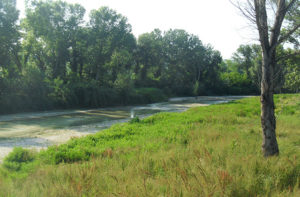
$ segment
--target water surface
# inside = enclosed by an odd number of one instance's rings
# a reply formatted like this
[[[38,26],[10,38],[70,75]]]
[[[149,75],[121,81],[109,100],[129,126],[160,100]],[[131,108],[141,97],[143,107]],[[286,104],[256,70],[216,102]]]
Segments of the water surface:
[[[59,144],[68,140],[72,137],[78,137],[97,132],[109,127],[115,123],[126,122],[135,116],[139,116],[141,118],[160,112],[180,112],[192,107],[203,106],[220,103],[243,98],[239,96],[228,96],[210,97],[203,96],[199,97],[194,97],[172,98],[167,102],[136,106],[115,107],[86,110],[72,110],[50,111],[35,113],[26,113],[6,115],[0,115],[0,161],[15,147],[34,148],[38,150],[42,149],[54,144]]]

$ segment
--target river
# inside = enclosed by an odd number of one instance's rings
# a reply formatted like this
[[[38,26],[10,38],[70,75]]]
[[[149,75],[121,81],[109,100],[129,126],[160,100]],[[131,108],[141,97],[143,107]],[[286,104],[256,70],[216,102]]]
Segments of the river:
[[[197,97],[191,97],[171,98],[168,102],[158,103],[136,106],[128,106],[104,108],[85,110],[73,110],[49,111],[34,113],[25,113],[5,115],[0,115],[0,162],[14,147],[33,148],[38,150],[46,148],[51,145],[64,143],[72,137],[78,137],[94,133],[109,127],[115,123],[126,122],[135,116],[139,116],[141,118],[160,112],[179,112],[184,111],[192,107],[203,106],[220,103],[243,98],[242,96],[220,96],[216,97],[208,96],[201,96]]]

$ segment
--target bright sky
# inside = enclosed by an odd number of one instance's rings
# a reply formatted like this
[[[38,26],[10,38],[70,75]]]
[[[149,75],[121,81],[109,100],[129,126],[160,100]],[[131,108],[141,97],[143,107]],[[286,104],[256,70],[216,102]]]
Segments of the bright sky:
[[[171,29],[183,29],[190,33],[197,35],[204,44],[211,44],[215,49],[220,51],[224,59],[231,58],[232,53],[236,51],[240,44],[248,44],[253,42],[254,35],[256,34],[255,30],[249,27],[246,20],[241,16],[236,8],[231,4],[229,0],[65,0],[70,3],[78,3],[85,7],[88,16],[89,11],[93,9],[97,9],[103,6],[107,6],[115,10],[119,13],[128,18],[128,22],[132,25],[133,34],[137,37],[142,33],[151,32],[153,29],[158,28],[164,31]],[[17,0],[17,6],[23,16],[24,16],[24,4],[25,0]]]

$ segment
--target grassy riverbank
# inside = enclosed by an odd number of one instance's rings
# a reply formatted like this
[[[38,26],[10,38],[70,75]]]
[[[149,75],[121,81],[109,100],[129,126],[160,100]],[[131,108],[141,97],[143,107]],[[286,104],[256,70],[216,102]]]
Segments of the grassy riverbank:
[[[129,123],[118,124],[102,132],[82,138],[73,139],[64,145],[51,147],[39,154],[17,149],[7,157],[2,166],[0,174],[0,196],[256,196],[298,196],[300,191],[300,94],[294,95],[280,95],[276,97],[277,135],[281,153],[279,157],[264,159],[261,153],[261,140],[259,97],[249,98],[225,104],[194,108],[182,113],[160,113],[140,121],[136,120]]]

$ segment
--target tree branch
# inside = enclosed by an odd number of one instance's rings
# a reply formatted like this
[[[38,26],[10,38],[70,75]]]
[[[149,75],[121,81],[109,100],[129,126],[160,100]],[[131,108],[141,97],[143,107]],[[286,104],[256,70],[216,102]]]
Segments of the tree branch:
[[[277,43],[277,45],[281,44],[283,42],[291,36],[300,26],[300,24],[297,25],[286,34],[284,36],[280,37]]]
[[[241,5],[239,2],[235,3],[231,1],[233,0],[229,0],[231,4],[239,10],[243,16],[247,19],[252,23],[256,24],[256,20],[255,11],[253,4],[248,0],[247,1],[248,6],[247,4],[247,6]]]
[[[293,0],[289,3],[290,4],[286,6],[286,13],[289,9],[290,11],[290,9],[297,0]]]
[[[270,40],[271,54],[276,47],[278,42],[279,35],[280,37],[280,32],[283,21],[287,12],[286,1],[284,0],[278,0],[278,8],[276,13],[275,20],[273,27],[271,30]]]
[[[255,20],[258,28],[260,41],[263,51],[264,52],[268,51],[270,46],[269,40],[268,29],[268,20],[266,10],[266,0],[254,0],[255,15],[256,19]]]

